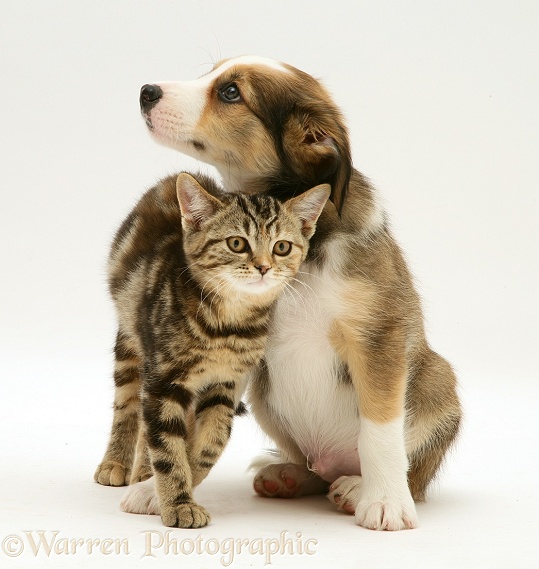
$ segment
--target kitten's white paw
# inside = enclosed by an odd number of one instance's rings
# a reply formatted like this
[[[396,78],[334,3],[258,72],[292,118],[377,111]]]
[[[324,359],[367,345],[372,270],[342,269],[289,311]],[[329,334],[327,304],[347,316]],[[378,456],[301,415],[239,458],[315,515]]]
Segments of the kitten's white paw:
[[[381,496],[369,496],[369,494],[362,493],[361,499],[357,505],[355,513],[355,521],[359,525],[369,529],[395,531],[406,529],[412,529],[418,526],[418,520],[414,503],[411,496],[407,496],[399,498]]]
[[[161,515],[161,510],[159,500],[154,484],[153,477],[146,480],[129,486],[121,501],[120,506],[121,510],[128,513],[152,515]]]
[[[362,477],[354,475],[355,476],[342,476],[331,484],[327,497],[333,503],[337,504],[338,508],[349,514],[354,514],[360,499]]]

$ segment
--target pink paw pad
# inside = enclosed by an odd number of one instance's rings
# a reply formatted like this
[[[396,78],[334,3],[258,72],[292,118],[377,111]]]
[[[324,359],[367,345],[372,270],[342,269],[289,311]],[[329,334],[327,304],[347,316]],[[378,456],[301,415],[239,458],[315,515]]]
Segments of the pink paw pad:
[[[288,489],[292,489],[296,487],[297,486],[296,481],[295,479],[288,477],[284,477],[283,480],[285,485]]]
[[[257,477],[254,482],[254,488],[255,492],[262,496],[266,496],[284,498],[291,498],[298,492],[298,482],[294,477],[288,476],[281,472],[281,473],[276,476],[275,475],[270,478],[265,478],[262,476]]]
[[[264,480],[263,484],[264,488],[268,493],[272,494],[278,491],[279,487],[279,484],[273,481],[269,480]]]

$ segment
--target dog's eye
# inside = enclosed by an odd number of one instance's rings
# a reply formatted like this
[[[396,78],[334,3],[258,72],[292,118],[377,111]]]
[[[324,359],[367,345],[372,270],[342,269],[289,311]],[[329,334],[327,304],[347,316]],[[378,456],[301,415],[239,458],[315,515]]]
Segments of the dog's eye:
[[[273,252],[278,255],[281,256],[285,256],[289,254],[292,248],[292,244],[291,243],[287,241],[282,240],[277,242],[276,242],[273,248]]]
[[[218,93],[222,101],[228,103],[237,102],[241,101],[241,97],[240,92],[238,87],[235,83],[231,83],[218,90]]]
[[[239,237],[231,237],[227,239],[227,244],[230,250],[236,253],[243,253],[248,249],[248,245],[247,241],[243,238],[238,236]]]

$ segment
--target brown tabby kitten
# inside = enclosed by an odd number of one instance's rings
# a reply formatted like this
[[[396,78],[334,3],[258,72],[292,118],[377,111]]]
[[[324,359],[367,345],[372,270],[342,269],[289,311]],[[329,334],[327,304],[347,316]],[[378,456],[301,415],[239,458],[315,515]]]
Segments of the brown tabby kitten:
[[[176,178],[167,178],[146,193],[118,231],[110,254],[109,277],[110,291],[117,307],[119,326],[116,347],[114,419],[109,447],[94,477],[101,483],[124,484],[134,458],[123,450],[133,447],[123,439],[135,439],[139,430],[139,406],[143,409],[138,449],[143,449],[147,439],[150,461],[141,451],[136,470],[141,471],[141,463],[151,464],[164,525],[184,528],[205,526],[210,520],[207,511],[193,500],[193,488],[201,482],[218,459],[230,435],[233,416],[245,387],[248,371],[259,363],[263,356],[271,309],[278,296],[294,277],[307,253],[309,240],[330,192],[328,185],[318,186],[284,203],[268,196],[231,195],[222,193],[208,180],[203,181],[210,194],[190,174],[182,173]],[[142,479],[150,474],[149,468],[143,469]]]

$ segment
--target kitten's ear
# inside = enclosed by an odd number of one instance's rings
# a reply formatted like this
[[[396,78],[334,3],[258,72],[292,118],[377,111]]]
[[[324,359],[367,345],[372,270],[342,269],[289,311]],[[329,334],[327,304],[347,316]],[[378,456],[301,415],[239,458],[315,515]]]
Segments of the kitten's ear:
[[[195,230],[199,230],[202,223],[210,217],[214,215],[217,209],[223,205],[218,199],[208,193],[199,183],[194,177],[186,173],[182,173],[178,175],[176,183],[177,195],[182,215],[182,225],[186,224],[191,228]]]
[[[321,184],[285,202],[285,204],[293,214],[299,217],[303,225],[302,232],[305,237],[309,238],[313,235],[316,225],[317,220],[322,212],[331,192],[331,188],[329,184]]]

